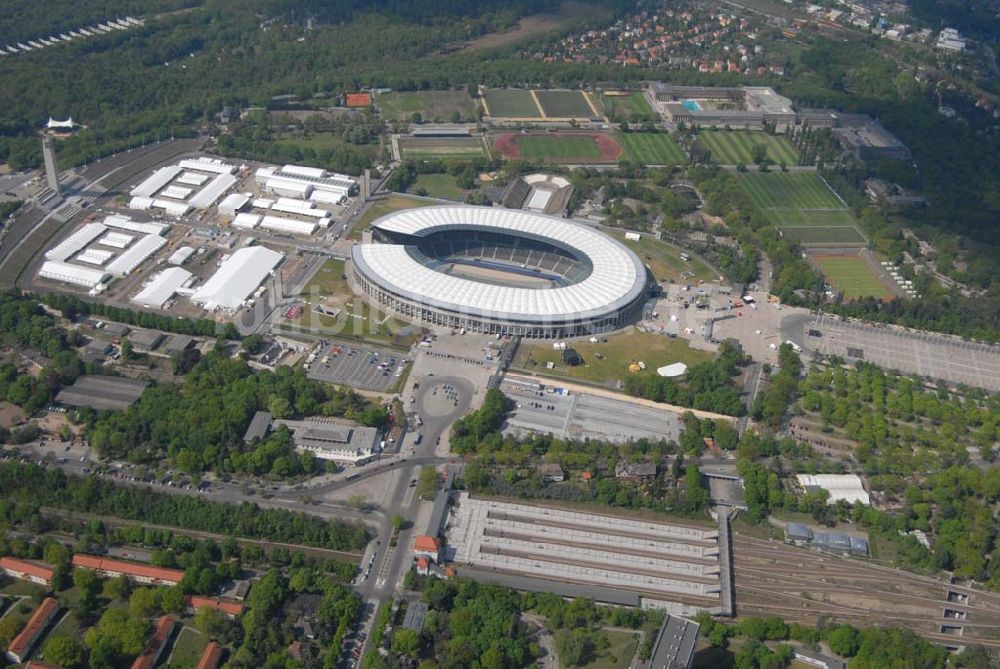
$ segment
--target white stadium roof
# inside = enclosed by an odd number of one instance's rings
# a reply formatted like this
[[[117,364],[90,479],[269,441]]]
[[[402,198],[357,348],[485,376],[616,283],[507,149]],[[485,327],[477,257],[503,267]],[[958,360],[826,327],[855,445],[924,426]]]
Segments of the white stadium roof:
[[[380,230],[420,237],[451,230],[478,230],[527,237],[563,247],[588,260],[594,267],[587,277],[573,285],[544,289],[524,288],[486,283],[442,273],[422,264],[402,244],[358,244],[352,248],[352,261],[380,285],[395,294],[420,303],[455,312],[527,322],[577,320],[610,312],[634,302],[645,288],[645,269],[638,257],[619,242],[591,228],[562,219],[515,210],[466,206],[442,206],[407,210],[387,215],[372,225]]]
[[[283,254],[261,246],[254,246],[237,250],[223,262],[219,270],[205,283],[197,289],[191,297],[192,301],[203,305],[208,310],[220,309],[237,310],[284,258]]]

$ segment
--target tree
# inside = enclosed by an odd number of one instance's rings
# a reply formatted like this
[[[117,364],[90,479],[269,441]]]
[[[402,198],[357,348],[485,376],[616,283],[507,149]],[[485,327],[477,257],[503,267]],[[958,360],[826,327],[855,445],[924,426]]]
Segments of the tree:
[[[422,467],[418,478],[417,493],[422,500],[430,500],[434,498],[437,488],[437,470],[433,467]]]
[[[131,593],[131,582],[127,576],[124,575],[106,580],[103,587],[103,593],[105,597],[114,600],[124,600],[128,598]]]
[[[391,523],[394,531],[399,532],[404,528],[406,522],[403,516],[399,514],[394,514],[391,520]]]
[[[86,648],[76,639],[64,636],[56,636],[48,639],[44,646],[43,655],[46,661],[68,669],[76,669],[84,665],[86,658]]]
[[[564,663],[569,666],[579,666],[587,663],[593,658],[596,646],[592,633],[584,629],[575,629],[557,636],[557,647],[560,659]]]
[[[417,631],[407,628],[400,627],[394,632],[392,642],[392,651],[398,654],[405,655],[409,657],[416,657],[419,651],[420,643],[420,638]]]
[[[162,609],[162,596],[159,590],[154,588],[139,588],[132,593],[129,600],[129,610],[132,615],[137,618],[147,618],[161,613]]]
[[[857,653],[861,640],[859,632],[850,625],[844,624],[830,630],[825,637],[828,644],[833,652],[844,657],[852,657]]]
[[[264,340],[262,335],[255,333],[244,338],[242,344],[242,349],[251,355],[259,353],[263,346]]]

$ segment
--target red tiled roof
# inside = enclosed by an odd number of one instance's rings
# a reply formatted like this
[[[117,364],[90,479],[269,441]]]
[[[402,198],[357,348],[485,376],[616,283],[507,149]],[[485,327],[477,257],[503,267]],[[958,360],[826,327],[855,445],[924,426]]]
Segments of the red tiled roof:
[[[167,641],[172,633],[175,622],[170,616],[163,616],[158,620],[156,628],[143,651],[134,661],[131,666],[131,669],[152,669],[161,652],[163,646]]]
[[[367,107],[371,105],[371,94],[363,92],[361,93],[346,93],[346,107]]]
[[[221,661],[223,653],[223,648],[217,643],[213,641],[208,643],[197,665],[197,669],[216,669],[219,665]]]
[[[417,558],[416,563],[418,568],[425,570],[429,568],[429,560],[425,557],[422,556]]]
[[[9,570],[20,572],[43,579],[50,582],[54,574],[53,569],[40,563],[7,557],[4,557],[0,559],[0,569]]]
[[[183,570],[156,567],[150,565],[96,557],[88,555],[76,554],[73,558],[72,563],[74,567],[80,567],[97,570],[122,573],[127,575],[158,580],[166,582],[177,583],[183,578],[184,574]]]
[[[12,641],[8,647],[8,651],[22,658],[30,648],[36,638],[45,628],[53,614],[60,608],[56,599],[48,596],[34,612],[25,627]]]
[[[426,535],[418,535],[414,541],[414,550],[437,553],[440,551],[440,539]]]
[[[25,669],[63,669],[59,666],[54,664],[38,661],[29,661],[25,667]]]
[[[243,611],[243,604],[239,602],[217,598],[192,595],[187,598],[187,602],[190,607],[196,609],[204,607],[209,607],[220,611],[229,615],[236,616],[240,615]]]

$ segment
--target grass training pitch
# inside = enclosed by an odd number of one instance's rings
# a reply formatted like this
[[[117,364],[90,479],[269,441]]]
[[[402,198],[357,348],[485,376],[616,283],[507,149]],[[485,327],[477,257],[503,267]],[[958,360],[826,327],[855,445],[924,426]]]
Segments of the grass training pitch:
[[[741,185],[755,204],[764,209],[772,208],[787,209],[846,209],[845,205],[815,172],[782,172],[774,171],[769,173],[750,172],[739,175]]]
[[[484,99],[490,116],[497,118],[542,118],[542,113],[529,91],[521,89],[501,89],[485,91]]]
[[[496,137],[494,144],[498,152],[508,158],[515,158],[562,163],[595,163],[616,161],[622,153],[622,146],[609,135],[600,133],[535,133],[531,134],[507,133]]]
[[[726,165],[742,164],[753,164],[753,148],[763,143],[767,148],[767,156],[776,163],[784,162],[790,166],[798,163],[798,152],[786,137],[768,134],[761,131],[741,131],[705,130],[698,134],[701,144],[710,151],[715,162]]]
[[[629,132],[619,134],[618,138],[623,146],[626,159],[646,165],[658,165],[683,163],[686,159],[684,153],[670,134],[659,132]]]
[[[843,293],[846,299],[854,299],[871,296],[881,299],[890,299],[893,295],[878,279],[864,258],[856,255],[815,255],[814,260],[830,283]]]
[[[626,239],[623,232],[612,232],[611,235],[623,243],[640,257],[647,266],[657,282],[661,282],[670,280],[680,283],[693,283],[699,280],[710,281],[718,278],[714,271],[699,258],[693,256],[687,262],[681,258],[682,251],[678,248],[663,241],[648,237],[643,237],[639,240]],[[694,274],[692,276],[685,276],[686,271]]]
[[[642,92],[633,92],[626,96],[613,96],[605,94],[601,98],[604,109],[610,120],[617,122],[628,120],[658,120],[659,116],[653,111]]]
[[[403,137],[398,140],[403,158],[419,160],[442,159],[467,159],[482,156],[484,152],[483,141],[478,137],[435,138],[417,137]]]
[[[467,120],[476,118],[476,101],[470,98],[466,90],[445,90],[441,91],[427,91],[395,92],[379,94],[376,99],[376,103],[386,121],[409,121],[415,113],[419,113],[423,121],[438,122],[452,122],[457,112],[460,119]]]
[[[857,226],[853,215],[830,187],[814,172],[785,173],[776,171],[767,173],[754,172],[737,175],[741,186],[753,202],[760,207],[770,221],[804,246],[862,246],[867,242]]]
[[[591,107],[587,99],[586,94],[581,91],[563,90],[544,90],[535,92],[535,94],[545,117],[550,118],[584,118],[588,119],[595,116],[595,112]]]
[[[375,200],[352,228],[348,236],[349,239],[360,240],[364,230],[370,227],[373,222],[383,216],[393,212],[411,208],[430,206],[435,203],[398,194],[392,194],[379,200]]]

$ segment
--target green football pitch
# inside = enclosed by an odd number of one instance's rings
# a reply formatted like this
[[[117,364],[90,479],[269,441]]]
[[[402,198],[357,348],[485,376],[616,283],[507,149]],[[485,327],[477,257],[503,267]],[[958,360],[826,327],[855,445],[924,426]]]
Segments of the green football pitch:
[[[703,146],[710,151],[715,162],[725,165],[752,164],[754,147],[761,144],[766,145],[767,155],[773,162],[794,165],[798,163],[798,152],[786,137],[778,135],[771,135],[761,131],[740,131],[706,130],[699,133],[698,137]]]
[[[625,156],[628,160],[646,165],[658,165],[683,163],[686,159],[685,154],[670,134],[659,132],[630,132],[618,134],[618,138],[624,148]]]

